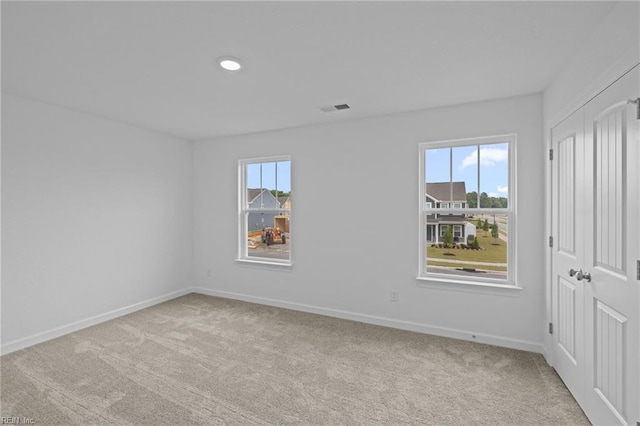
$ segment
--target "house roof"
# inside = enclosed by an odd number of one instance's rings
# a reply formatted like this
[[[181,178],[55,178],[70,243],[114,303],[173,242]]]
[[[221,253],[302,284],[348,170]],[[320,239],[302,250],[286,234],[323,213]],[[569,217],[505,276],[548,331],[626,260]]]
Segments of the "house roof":
[[[288,196],[280,196],[282,197],[278,197],[278,201],[281,207],[285,205],[284,204],[291,198]]]
[[[464,224],[470,220],[464,216],[448,215],[443,215],[439,214],[436,218],[435,216],[437,215],[433,214],[431,215],[427,215],[427,224],[429,225],[437,223],[444,224]]]
[[[256,198],[264,191],[264,189],[256,188],[248,188],[247,191],[247,202],[251,203]]]
[[[465,182],[426,182],[426,194],[435,200],[440,201],[466,201],[466,189]],[[453,185],[453,199],[451,199],[451,185]]]
[[[269,193],[273,198],[273,194],[268,189],[264,188],[260,189],[261,188],[247,188],[247,202],[250,203],[254,201],[262,192]],[[280,207],[282,207],[286,201],[290,199],[290,196],[281,196],[276,198],[278,202]]]

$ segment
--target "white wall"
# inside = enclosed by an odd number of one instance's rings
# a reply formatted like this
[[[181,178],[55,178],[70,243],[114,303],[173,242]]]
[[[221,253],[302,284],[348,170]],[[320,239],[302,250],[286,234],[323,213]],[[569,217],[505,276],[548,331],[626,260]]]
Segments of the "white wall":
[[[523,97],[353,121],[196,142],[194,146],[194,245],[196,285],[210,293],[250,300],[470,339],[474,333],[479,340],[532,350],[541,350],[544,297],[544,277],[542,271],[544,259],[544,175],[544,152],[541,95]],[[507,292],[462,290],[458,287],[441,289],[419,287],[415,278],[418,272],[418,143],[425,141],[497,135],[517,132],[518,204],[518,265],[517,283],[524,290]],[[293,192],[292,242],[294,267],[290,271],[249,266],[235,262],[237,250],[238,159],[290,154],[292,158]],[[391,289],[400,291],[400,302],[390,302]]]
[[[568,58],[562,72],[554,80],[543,94],[543,105],[545,129],[545,139],[547,149],[551,147],[551,128],[573,112],[640,61],[640,2],[619,2],[594,31],[590,37],[577,49],[572,57]],[[550,322],[552,317],[551,302],[551,273],[550,252],[545,256],[547,281],[545,307],[545,323]],[[546,211],[546,234],[550,236],[551,222],[551,201],[550,165],[547,164],[545,175]],[[545,334],[545,344],[548,362],[553,365],[551,348],[553,343],[551,335]],[[629,97],[637,97],[639,94],[629,94]]]
[[[192,283],[192,148],[189,142],[42,103],[2,94],[2,257],[2,351],[12,350],[73,329],[70,325],[113,311],[187,288]]]

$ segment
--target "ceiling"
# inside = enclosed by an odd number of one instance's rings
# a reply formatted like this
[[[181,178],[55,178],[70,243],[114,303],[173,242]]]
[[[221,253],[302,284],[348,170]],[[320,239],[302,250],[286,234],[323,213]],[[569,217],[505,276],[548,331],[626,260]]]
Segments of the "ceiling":
[[[63,106],[193,140],[364,117],[541,92],[616,3],[612,2],[174,2],[2,2],[2,91]],[[215,58],[227,55],[240,57],[246,66],[234,74],[218,69]],[[321,106],[348,103],[352,109],[322,113]]]

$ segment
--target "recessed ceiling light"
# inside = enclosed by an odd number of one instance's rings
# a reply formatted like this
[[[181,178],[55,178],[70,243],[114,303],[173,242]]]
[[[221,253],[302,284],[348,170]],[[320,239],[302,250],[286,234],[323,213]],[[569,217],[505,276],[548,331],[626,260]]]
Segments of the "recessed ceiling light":
[[[242,64],[240,63],[239,59],[232,57],[220,57],[222,58],[218,58],[218,62],[221,68],[228,71],[238,71],[242,68]]]

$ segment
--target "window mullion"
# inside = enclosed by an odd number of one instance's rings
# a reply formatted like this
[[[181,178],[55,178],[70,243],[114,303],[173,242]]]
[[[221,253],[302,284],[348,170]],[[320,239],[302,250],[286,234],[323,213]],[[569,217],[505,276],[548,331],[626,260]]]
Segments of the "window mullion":
[[[476,149],[477,153],[477,203],[476,207],[479,208],[481,207],[480,202],[480,178],[481,180],[480,173],[480,146],[478,145]]]

